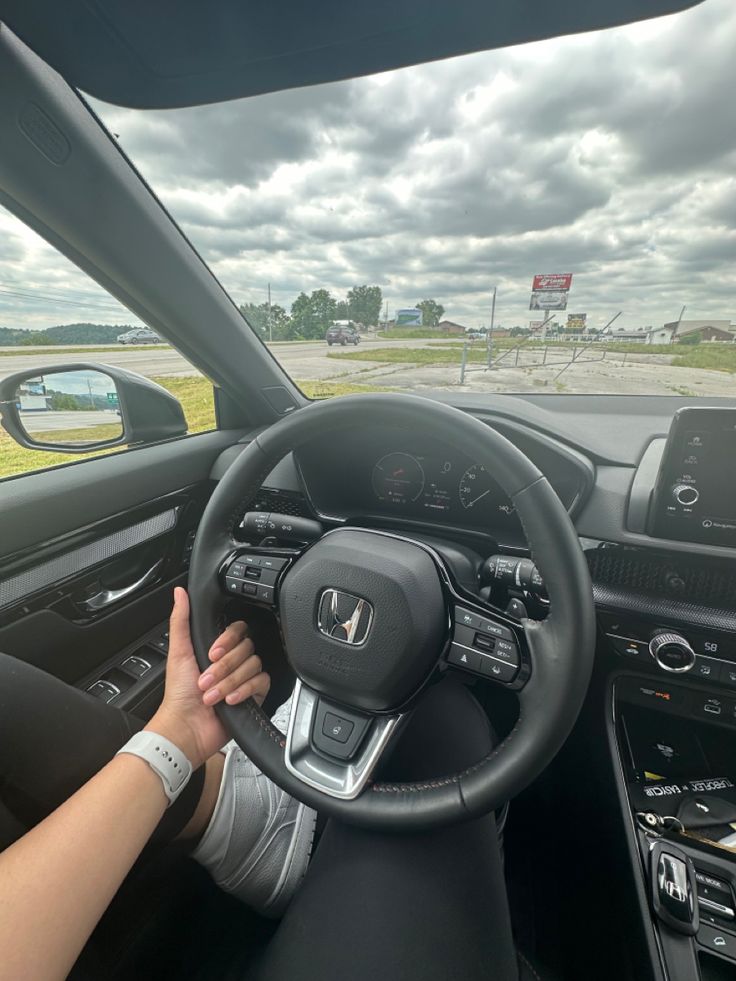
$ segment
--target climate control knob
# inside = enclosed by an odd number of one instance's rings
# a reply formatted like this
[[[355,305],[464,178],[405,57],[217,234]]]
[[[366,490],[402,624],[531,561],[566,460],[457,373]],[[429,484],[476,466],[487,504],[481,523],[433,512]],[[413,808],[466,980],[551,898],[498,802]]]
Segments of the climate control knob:
[[[682,506],[686,507],[690,507],[696,504],[699,499],[700,494],[697,488],[691,484],[680,483],[674,486],[672,492],[675,501]]]
[[[696,658],[695,653],[687,640],[679,634],[671,632],[662,632],[654,635],[649,643],[649,650],[652,656],[661,668],[672,673],[683,673],[689,671],[694,666]]]

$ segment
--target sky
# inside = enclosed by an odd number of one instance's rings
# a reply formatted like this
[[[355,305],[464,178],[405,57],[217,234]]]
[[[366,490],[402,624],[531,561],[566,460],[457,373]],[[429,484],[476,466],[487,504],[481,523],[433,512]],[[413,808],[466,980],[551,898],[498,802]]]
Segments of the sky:
[[[376,76],[192,109],[139,112],[93,102],[95,109],[236,302],[264,302],[270,282],[273,301],[287,308],[299,292],[325,287],[341,298],[353,284],[379,284],[390,312],[430,296],[444,305],[447,317],[471,327],[489,323],[491,289],[498,288],[496,323],[508,327],[539,318],[527,308],[534,273],[573,272],[568,312],[587,312],[590,324],[601,325],[620,310],[619,327],[660,326],[687,305],[686,316],[736,320],[736,9],[732,0],[708,0],[691,11],[629,27],[472,55]],[[7,213],[0,211],[0,326],[29,328],[69,322],[136,323],[132,316]]]

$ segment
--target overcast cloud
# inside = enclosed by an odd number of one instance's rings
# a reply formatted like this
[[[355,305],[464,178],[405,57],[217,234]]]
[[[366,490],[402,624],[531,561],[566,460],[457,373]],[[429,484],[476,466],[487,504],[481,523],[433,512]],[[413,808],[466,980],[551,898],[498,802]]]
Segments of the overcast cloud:
[[[339,296],[358,283],[379,283],[392,311],[430,296],[443,303],[449,317],[471,326],[488,322],[490,289],[498,287],[497,320],[508,326],[527,322],[530,280],[537,272],[573,272],[569,312],[586,311],[596,324],[623,310],[621,325],[640,326],[675,320],[683,303],[689,315],[736,319],[736,10],[733,0],[708,0],[695,10],[642,25],[464,57],[378,76],[198,109],[144,112],[94,104],[97,111],[236,301],[263,302],[270,281],[274,300],[288,308],[299,291],[327,287]],[[44,303],[0,293],[0,326],[40,326],[74,320],[132,322],[131,316],[9,217],[0,214],[0,283],[70,299],[73,303]]]

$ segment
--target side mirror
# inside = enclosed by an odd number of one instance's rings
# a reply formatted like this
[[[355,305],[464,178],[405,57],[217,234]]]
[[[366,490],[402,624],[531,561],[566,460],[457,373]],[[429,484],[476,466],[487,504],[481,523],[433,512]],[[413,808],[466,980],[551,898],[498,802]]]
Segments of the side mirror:
[[[61,366],[42,367],[13,374],[0,381],[0,413],[3,427],[15,441],[26,448],[79,453],[110,447],[151,443],[185,434],[187,426],[183,411],[177,399],[160,386],[146,378],[123,369],[91,363],[75,363]]]

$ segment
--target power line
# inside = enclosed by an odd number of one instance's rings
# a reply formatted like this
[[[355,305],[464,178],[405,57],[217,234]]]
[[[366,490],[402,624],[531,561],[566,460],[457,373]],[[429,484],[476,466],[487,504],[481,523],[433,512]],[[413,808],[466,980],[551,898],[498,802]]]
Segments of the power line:
[[[73,306],[84,309],[94,309],[109,313],[121,314],[126,308],[121,306],[117,308],[110,306],[105,306],[88,301],[78,300],[70,300],[34,292],[34,294],[4,289],[0,287],[0,294],[11,296],[27,300],[31,300],[48,303],[59,303]]]

